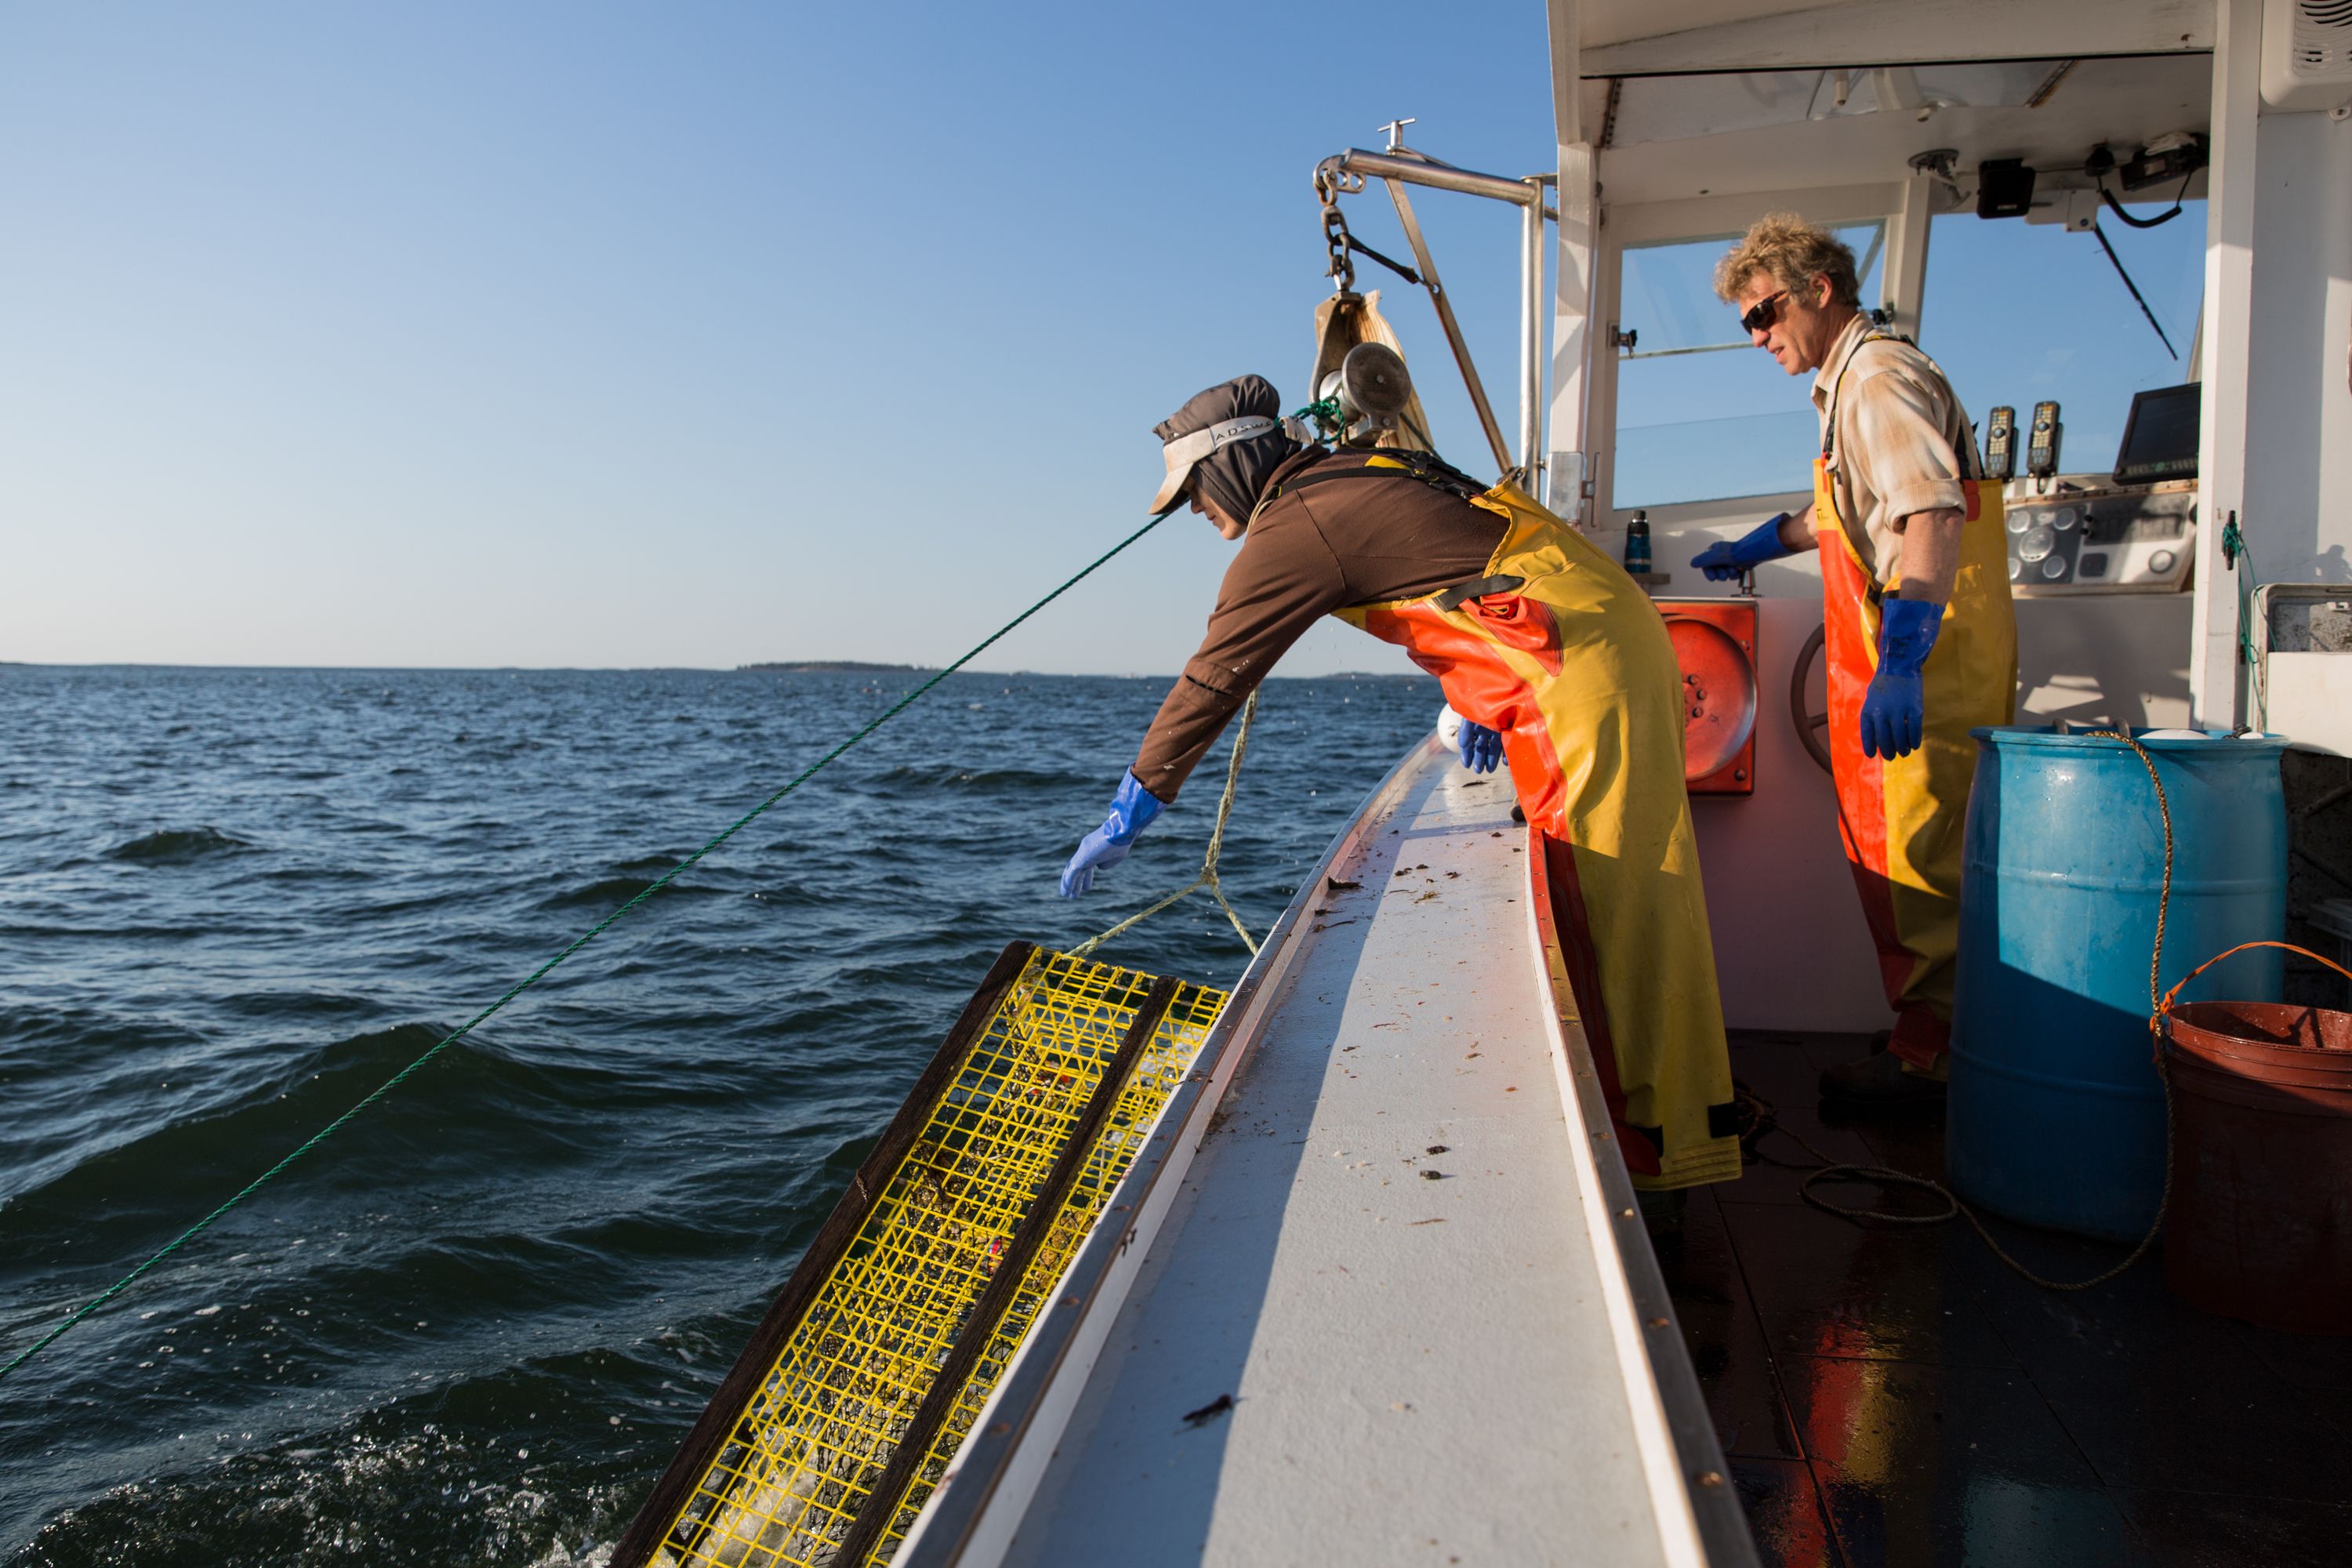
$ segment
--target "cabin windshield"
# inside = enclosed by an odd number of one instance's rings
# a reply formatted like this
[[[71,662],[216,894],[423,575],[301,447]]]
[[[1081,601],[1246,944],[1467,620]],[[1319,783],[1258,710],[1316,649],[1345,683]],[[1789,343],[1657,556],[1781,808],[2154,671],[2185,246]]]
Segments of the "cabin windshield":
[[[2134,392],[2192,381],[2203,281],[2204,203],[2186,200],[2178,216],[2152,228],[2133,228],[2105,214],[2099,226],[2147,304],[2145,314],[2093,233],[2051,222],[1980,218],[1966,209],[1931,220],[1922,304],[1916,321],[1895,322],[1942,365],[1979,433],[1991,406],[2012,406],[2023,429],[2036,403],[2057,400],[2064,430],[2060,468],[2095,474],[2111,468]],[[1609,499],[1616,510],[1804,492],[1819,437],[1809,375],[1790,376],[1750,343],[1712,289],[1712,268],[1738,237],[1729,234],[1626,246],[1620,258],[1618,326],[1635,336],[1615,366],[1615,440]],[[1887,221],[1833,225],[1858,258],[1865,306],[1885,299]],[[2171,208],[2170,199],[2126,204],[2135,217],[2152,218]],[[1801,192],[1783,205],[1802,211]]]
[[[2134,392],[2191,381],[2203,280],[2204,202],[2184,202],[2179,216],[2153,229],[2133,229],[2105,215],[2099,226],[2171,343],[2168,350],[2100,247],[2098,235],[2011,219],[1981,219],[1968,212],[1939,216],[1932,223],[1919,335],[1920,346],[1938,362],[1980,434],[1990,408],[2009,405],[2024,428],[2034,403],[2060,401],[2063,435],[2058,467],[2063,472],[2101,473],[2112,468]],[[2169,199],[2129,209],[2145,219],[2170,209]]]
[[[1788,375],[1738,328],[1735,314],[1713,291],[1713,270],[1738,235],[1627,247],[1622,258],[1620,325],[1636,336],[1618,369],[1616,456],[1612,502],[1619,510],[1805,489],[1818,426],[1810,400],[1811,377]],[[1882,292],[1885,224],[1874,222],[1840,226],[1833,232],[1856,253],[1864,301],[1874,304]]]

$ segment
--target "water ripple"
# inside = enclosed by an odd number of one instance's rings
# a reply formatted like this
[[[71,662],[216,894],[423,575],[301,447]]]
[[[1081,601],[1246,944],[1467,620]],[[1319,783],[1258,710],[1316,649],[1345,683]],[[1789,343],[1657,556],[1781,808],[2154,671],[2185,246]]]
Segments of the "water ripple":
[[[1055,898],[1058,864],[1100,813],[1167,687],[1163,680],[965,675],[709,857],[11,1379],[0,1405],[0,1563],[277,1565],[360,1562],[569,1566],[599,1562],[1004,941],[1072,944],[1192,878],[1205,845],[1223,752],[1090,900]],[[900,685],[863,673],[405,671],[0,668],[0,732],[12,736],[0,853],[0,1354],[11,1353],[285,1154],[894,700]],[[1434,683],[1414,677],[1271,682],[1223,858],[1244,917],[1266,925],[1349,809],[1436,710]],[[1246,956],[1212,905],[1168,912],[1108,955],[1160,973],[1229,984]]]

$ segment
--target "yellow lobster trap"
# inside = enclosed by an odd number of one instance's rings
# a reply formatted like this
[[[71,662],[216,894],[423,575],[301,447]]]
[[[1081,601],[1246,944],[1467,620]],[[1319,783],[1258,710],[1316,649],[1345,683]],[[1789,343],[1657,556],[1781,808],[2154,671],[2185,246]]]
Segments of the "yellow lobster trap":
[[[1028,1329],[1206,1038],[1225,994],[1013,942],[1000,956],[838,1204],[615,1550],[612,1568],[845,1568],[887,1563],[949,1465]]]

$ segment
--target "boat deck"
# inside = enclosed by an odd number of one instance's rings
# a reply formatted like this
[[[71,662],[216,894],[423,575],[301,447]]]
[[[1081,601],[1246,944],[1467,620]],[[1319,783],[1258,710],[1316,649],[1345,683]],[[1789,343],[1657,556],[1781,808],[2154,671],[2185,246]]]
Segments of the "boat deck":
[[[2037,1289],[2008,1270],[1965,1224],[1864,1230],[1801,1202],[1801,1172],[1755,1163],[1740,1181],[1696,1194],[1684,1231],[1656,1248],[1763,1561],[1777,1564],[2340,1564],[2352,1550],[2352,1342],[2276,1333],[2189,1310],[2167,1294],[2157,1253],[2109,1284],[2066,1295]],[[1785,1124],[1835,1158],[1941,1177],[1941,1114],[1840,1126],[1822,1121],[1813,1082],[1819,1068],[1862,1054],[1862,1037],[1734,1032],[1734,1072]],[[2051,1279],[2086,1279],[2117,1260],[2116,1247],[1990,1221],[2008,1250]],[[1761,1154],[1801,1165],[1809,1157],[1785,1136],[1767,1135]],[[1841,1187],[1835,1201],[1862,1204],[1870,1189]]]
[[[1433,758],[1379,831],[1318,900],[1283,1004],[1251,1047],[1077,1408],[1011,1563],[1589,1562],[1592,1536],[1614,1540],[1619,1561],[1673,1561],[1657,1516],[1600,1270],[1619,1265],[1588,1237],[1582,1175],[1563,1120],[1529,942],[1524,831],[1511,823],[1509,790]]]
[[[908,1546],[908,1563],[1318,1564],[1327,1563],[1737,1564],[1749,1561],[1691,1370],[1682,1362],[1651,1261],[1621,1255],[1620,1237],[1641,1246],[1640,1224],[1601,1121],[1574,1086],[1583,1037],[1558,1016],[1530,882],[1527,831],[1511,821],[1507,784],[1470,777],[1432,742],[1406,759],[1303,890],[1204,1049],[1206,1090],[1174,1147],[1197,1153],[1162,1167],[1147,1148],[1112,1208],[1142,1215],[1137,1232],[1097,1234]],[[1132,1271],[1131,1289],[1099,1283],[1117,1257]]]

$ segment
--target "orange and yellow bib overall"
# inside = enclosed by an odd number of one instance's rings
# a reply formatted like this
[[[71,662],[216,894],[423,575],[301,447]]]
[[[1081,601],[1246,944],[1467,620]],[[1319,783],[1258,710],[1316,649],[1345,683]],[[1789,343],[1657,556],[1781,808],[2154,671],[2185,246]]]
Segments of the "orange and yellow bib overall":
[[[1998,481],[1967,479],[1959,564],[1940,628],[1923,670],[1924,739],[1919,749],[1900,759],[1865,758],[1861,748],[1860,710],[1877,665],[1882,597],[1901,584],[1876,583],[1853,545],[1851,524],[1839,510],[1833,469],[1837,386],[1833,386],[1822,455],[1814,463],[1814,504],[1822,577],[1831,748],[1843,842],[1878,957],[1885,993],[1896,1016],[1888,1048],[1920,1068],[1934,1068],[1948,1044],[1958,928],[1964,819],[1977,757],[1970,728],[2010,723],[2013,717],[2017,659],[2013,607],[2007,571],[2003,499]]]
[[[1444,593],[1339,610],[1339,618],[1405,648],[1465,718],[1497,731],[1526,817],[1541,830],[1556,901],[1578,1003],[1629,1168],[1638,1184],[1656,1191],[1735,1178],[1741,1169],[1732,1112],[1732,1087],[1706,907],[1684,778],[1678,666],[1662,619],[1645,595],[1608,555],[1507,482],[1471,500],[1508,523],[1484,580]]]

